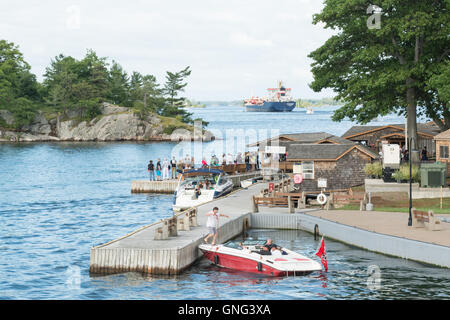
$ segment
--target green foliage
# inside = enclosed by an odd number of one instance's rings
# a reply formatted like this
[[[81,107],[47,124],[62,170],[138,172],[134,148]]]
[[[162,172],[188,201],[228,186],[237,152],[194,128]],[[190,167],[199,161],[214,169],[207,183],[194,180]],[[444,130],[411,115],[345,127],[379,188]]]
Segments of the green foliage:
[[[369,2],[362,0],[324,0],[325,6],[321,13],[314,15],[313,24],[323,23],[325,27],[337,32],[320,47],[308,55],[313,59],[312,70],[314,80],[310,87],[317,92],[325,88],[331,88],[338,94],[336,98],[346,103],[334,113],[333,120],[340,121],[347,117],[362,124],[366,123],[380,115],[386,115],[392,112],[402,114],[411,113],[415,117],[415,113],[431,118],[443,128],[450,128],[450,115],[448,95],[448,67],[450,42],[448,35],[450,34],[450,2],[445,0],[427,1],[383,0]],[[370,3],[382,7],[381,22],[381,29],[369,29],[366,24],[369,17],[366,11]],[[438,121],[443,118],[444,122]]]
[[[160,114],[164,116],[173,117],[178,115],[182,117],[183,122],[192,122],[191,116],[192,114],[183,109],[185,98],[179,96],[180,93],[183,92],[187,84],[184,80],[192,73],[189,66],[184,69],[178,72],[174,73],[168,71],[166,75],[166,82],[163,91],[166,97],[166,102],[165,106],[161,109]]]
[[[21,97],[14,100],[13,105],[12,111],[15,118],[14,127],[17,129],[19,129],[26,125],[30,124],[36,115],[36,108],[33,102],[26,98]]]
[[[171,134],[179,127],[177,125],[173,125],[171,124],[167,126],[163,129],[163,133],[166,134],[170,135]]]
[[[132,102],[130,98],[130,91],[129,78],[127,73],[117,62],[113,61],[113,63],[109,71],[108,80],[108,91],[107,98],[113,103],[118,105],[122,105],[128,107],[132,107]]]
[[[43,84],[37,82],[36,77],[30,71],[30,67],[24,60],[22,54],[14,44],[0,39],[0,109],[5,109],[11,111],[15,118],[14,126],[19,129],[28,124],[33,120],[37,111],[45,109],[46,114],[67,115],[71,110],[79,115],[79,120],[90,120],[101,114],[100,104],[105,101],[130,108],[143,119],[151,113],[157,114],[178,119],[186,123],[192,122],[191,114],[183,109],[185,98],[179,96],[187,84],[185,80],[190,75],[191,71],[189,67],[175,73],[167,72],[167,81],[162,89],[153,75],[143,75],[135,71],[129,75],[116,60],[109,65],[106,58],[100,57],[92,50],[88,50],[82,60],[61,54],[52,59],[50,64],[45,70]],[[5,121],[1,121],[0,126],[5,127]]]
[[[382,174],[382,166],[380,162],[372,162],[374,163],[369,163],[365,166],[364,170],[367,176],[372,177],[370,176],[374,176],[377,178],[381,178]]]
[[[296,107],[301,108],[315,107],[328,106],[334,106],[341,105],[344,103],[341,101],[337,101],[332,98],[323,98],[321,99],[297,99],[296,102]]]
[[[34,75],[30,71],[30,66],[24,61],[23,56],[16,45],[5,40],[0,40],[0,109],[5,109],[11,111],[15,119],[14,127],[19,128],[29,123],[35,117],[35,104],[40,101],[39,86]],[[1,126],[6,126],[4,122]]]
[[[408,180],[408,182],[410,177],[409,170],[409,165],[405,164],[407,165],[402,165],[399,170],[395,171],[392,175],[393,178],[397,180]],[[412,169],[412,181],[415,182],[420,182],[420,171],[418,166],[414,165],[413,165],[411,169]]]

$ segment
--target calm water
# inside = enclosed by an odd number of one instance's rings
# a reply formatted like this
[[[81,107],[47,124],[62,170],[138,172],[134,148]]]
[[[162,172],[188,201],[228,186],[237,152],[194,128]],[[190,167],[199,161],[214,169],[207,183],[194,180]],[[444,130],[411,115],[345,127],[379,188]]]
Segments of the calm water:
[[[357,249],[338,242],[326,240],[330,272],[313,274],[305,277],[274,279],[217,269],[207,261],[201,260],[184,274],[177,277],[149,277],[133,273],[100,277],[89,277],[89,248],[116,238],[145,225],[170,215],[171,195],[131,195],[130,180],[146,178],[146,165],[149,159],[169,156],[175,143],[42,143],[37,144],[0,144],[0,299],[260,299],[297,299],[362,298],[366,299],[397,298],[450,298],[450,279],[448,270],[385,256]],[[324,131],[340,135],[351,126],[351,122],[333,123],[330,119],[331,109],[322,109],[311,116],[302,111],[282,114],[244,113],[240,107],[217,107],[194,110],[195,114],[210,122],[209,129],[252,129],[277,128],[282,133]],[[253,236],[276,238],[278,243],[309,255],[313,254],[317,245],[310,234],[298,231],[286,232],[266,230],[252,230]],[[374,287],[368,272],[370,265],[377,265],[381,272],[381,287]],[[217,152],[224,143],[217,141],[210,143],[210,150]],[[403,121],[393,116],[376,123],[386,123]]]

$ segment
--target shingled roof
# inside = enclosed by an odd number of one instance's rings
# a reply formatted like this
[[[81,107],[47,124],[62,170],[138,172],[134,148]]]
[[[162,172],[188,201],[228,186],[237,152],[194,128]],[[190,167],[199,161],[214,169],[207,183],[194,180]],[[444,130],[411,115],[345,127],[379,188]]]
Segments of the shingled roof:
[[[439,134],[434,137],[435,140],[450,140],[450,129],[448,130],[447,130]]]
[[[264,140],[248,145],[249,147],[258,146],[262,144],[270,145],[272,141],[276,140],[278,138],[279,142],[278,143],[280,146],[292,143],[310,144],[327,142],[339,144],[354,144],[354,142],[331,134],[326,132],[314,132],[312,133],[307,133],[285,134],[279,135],[279,136]]]
[[[403,132],[405,131],[405,124],[388,124],[390,125],[368,126],[354,126],[352,127],[342,135],[343,138],[347,138],[356,136],[390,127],[398,129]],[[418,133],[426,135],[433,136],[437,135],[440,131],[439,127],[432,123],[417,123],[417,127]]]
[[[346,153],[353,149],[357,149],[375,159],[380,156],[369,149],[363,146],[354,144],[350,145],[348,144],[344,145],[336,144],[294,144],[290,143],[289,146],[289,150],[287,160],[337,160]]]

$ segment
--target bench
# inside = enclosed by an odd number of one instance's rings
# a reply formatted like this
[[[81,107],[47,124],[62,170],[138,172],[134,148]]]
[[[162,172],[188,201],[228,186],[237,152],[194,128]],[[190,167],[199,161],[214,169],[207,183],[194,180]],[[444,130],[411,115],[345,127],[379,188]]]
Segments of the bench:
[[[441,220],[435,217],[432,210],[427,211],[423,211],[417,210],[414,208],[412,208],[412,226],[417,228],[421,227],[425,227],[429,230],[431,231],[435,231],[442,230],[442,225]]]
[[[177,236],[177,217],[171,217],[173,218],[169,218],[161,220],[161,227],[156,228],[154,236],[155,241],[156,240],[165,240],[169,238],[169,236]]]
[[[253,212],[259,212],[258,206],[279,207],[285,207],[289,208],[289,212],[292,213],[294,212],[294,199],[289,196],[287,197],[257,197],[253,196]]]

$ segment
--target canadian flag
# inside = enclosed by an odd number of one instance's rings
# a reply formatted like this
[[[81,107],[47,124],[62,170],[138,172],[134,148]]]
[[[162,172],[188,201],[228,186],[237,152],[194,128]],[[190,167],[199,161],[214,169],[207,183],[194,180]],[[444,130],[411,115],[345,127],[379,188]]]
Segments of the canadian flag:
[[[328,271],[327,260],[326,256],[325,245],[323,235],[322,238],[320,246],[315,254],[317,256],[320,258],[322,263],[324,267],[326,272]]]

